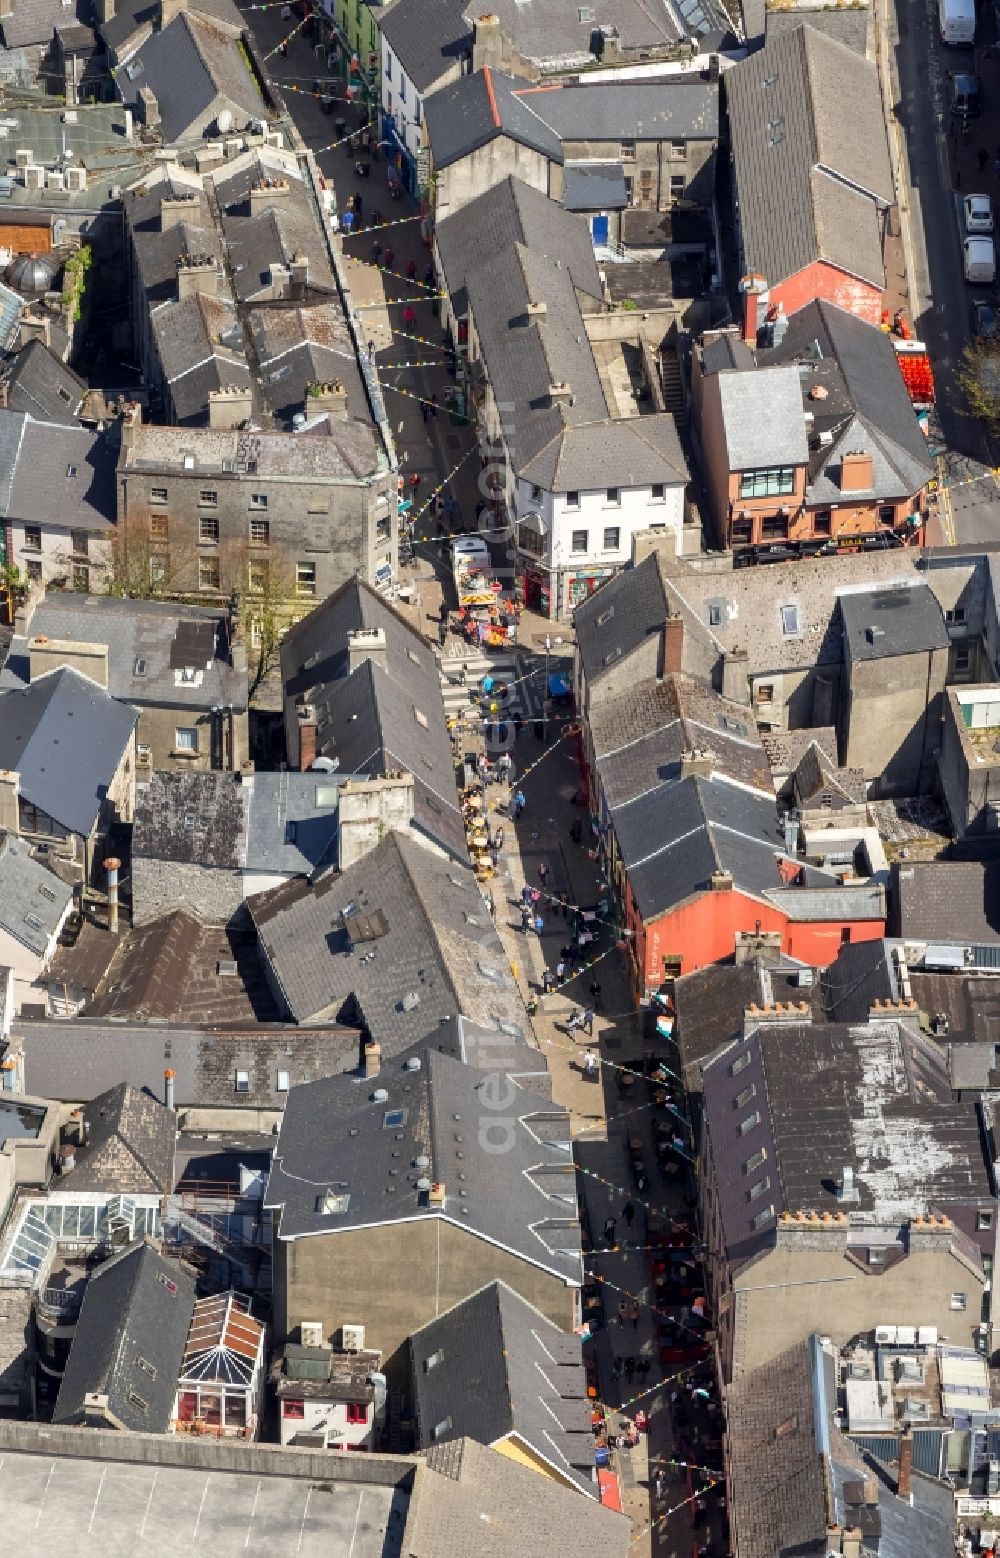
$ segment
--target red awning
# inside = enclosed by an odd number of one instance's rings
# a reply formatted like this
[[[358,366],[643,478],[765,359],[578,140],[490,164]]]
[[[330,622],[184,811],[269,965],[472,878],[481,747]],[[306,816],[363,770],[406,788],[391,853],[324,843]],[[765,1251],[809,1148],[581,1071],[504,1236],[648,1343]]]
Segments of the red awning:
[[[622,1505],[619,1484],[616,1474],[608,1469],[599,1468],[597,1472],[600,1495],[600,1501],[603,1506],[620,1513],[622,1512]]]

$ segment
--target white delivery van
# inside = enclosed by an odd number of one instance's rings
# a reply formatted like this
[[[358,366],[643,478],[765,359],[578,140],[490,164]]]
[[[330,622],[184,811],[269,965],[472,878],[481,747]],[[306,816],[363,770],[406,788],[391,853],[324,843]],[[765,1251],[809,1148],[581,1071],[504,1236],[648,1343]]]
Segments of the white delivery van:
[[[970,45],[974,42],[976,17],[975,12],[975,0],[938,0],[940,33],[943,43],[950,45]]]
[[[965,280],[970,283],[990,285],[995,281],[996,264],[994,242],[991,237],[981,236],[968,236],[963,241],[963,261]]]

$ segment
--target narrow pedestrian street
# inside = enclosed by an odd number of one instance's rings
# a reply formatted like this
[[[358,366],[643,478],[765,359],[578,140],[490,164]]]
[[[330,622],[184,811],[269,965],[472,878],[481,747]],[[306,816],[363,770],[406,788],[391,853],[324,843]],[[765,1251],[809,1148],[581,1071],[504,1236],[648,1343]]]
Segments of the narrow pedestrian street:
[[[721,1434],[702,1317],[695,1306],[703,1283],[690,1247],[695,1243],[693,1164],[670,1041],[656,1032],[656,1016],[637,1007],[585,800],[572,709],[551,707],[542,723],[547,673],[572,671],[572,631],[526,612],[521,615],[516,646],[475,650],[451,633],[440,650],[444,701],[457,753],[470,763],[508,751],[514,764],[510,785],[488,783],[483,799],[490,838],[502,837],[495,871],[482,885],[526,1005],[526,1028],[548,1057],[554,1100],[571,1113],[586,1266],[584,1318],[594,1338],[585,1346],[596,1409],[602,1409],[625,1512],[633,1523],[635,1552],[682,1558],[728,1551],[721,1506]],[[392,199],[386,159],[335,145],[339,117],[350,134],[362,123],[357,103],[345,102],[343,81],[323,83],[336,100],[325,114],[312,86],[326,71],[325,54],[297,32],[269,69],[335,197],[340,220],[360,196],[360,226],[343,235],[343,253],[365,271],[352,285],[357,306],[372,315],[366,338],[372,343],[407,498],[412,498],[414,558],[401,573],[399,606],[419,630],[434,641],[442,600],[454,606],[449,562],[430,499],[441,491],[448,531],[473,529],[480,499],[478,446],[473,428],[444,409],[453,378],[428,273],[430,256],[415,203],[404,193]],[[274,49],[295,22],[274,9],[248,13],[263,52]],[[489,727],[476,694],[486,673],[509,692]],[[524,893],[538,893],[530,918],[542,924],[522,930]],[[620,1443],[645,1416],[649,1427],[631,1448]],[[520,792],[524,811],[513,821],[511,799]],[[369,177],[359,177],[354,163],[365,158]],[[574,966],[575,930],[585,938]],[[596,1077],[588,1076],[587,1052],[596,1058]],[[580,1019],[592,1005],[591,1033]]]

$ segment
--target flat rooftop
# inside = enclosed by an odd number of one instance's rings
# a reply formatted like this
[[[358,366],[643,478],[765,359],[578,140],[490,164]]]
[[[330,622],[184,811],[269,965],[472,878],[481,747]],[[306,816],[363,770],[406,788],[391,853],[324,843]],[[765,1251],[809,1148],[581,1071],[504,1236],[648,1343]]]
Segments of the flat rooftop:
[[[4,1450],[0,1486],[0,1514],[8,1553],[34,1553],[43,1558],[70,1551],[78,1558],[165,1558],[181,1552],[196,1558],[363,1558],[399,1558],[409,1495],[391,1486],[158,1465],[125,1464],[97,1459],[77,1459]]]

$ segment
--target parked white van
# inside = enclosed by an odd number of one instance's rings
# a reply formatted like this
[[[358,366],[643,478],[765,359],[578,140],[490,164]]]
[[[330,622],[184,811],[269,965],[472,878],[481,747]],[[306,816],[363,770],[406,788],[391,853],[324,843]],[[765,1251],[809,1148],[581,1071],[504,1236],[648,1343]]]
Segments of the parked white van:
[[[974,42],[976,21],[975,0],[939,0],[939,24],[942,41],[949,45],[970,45]]]

